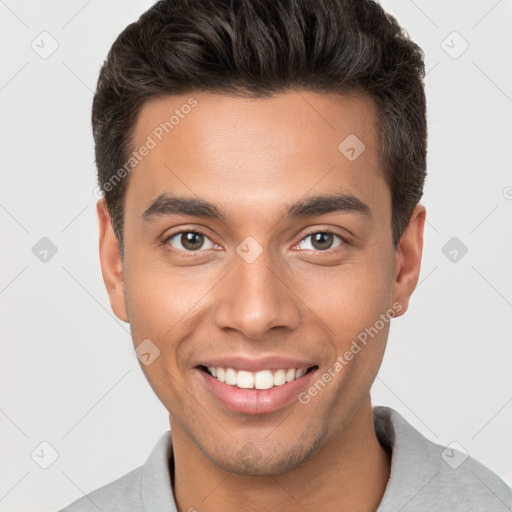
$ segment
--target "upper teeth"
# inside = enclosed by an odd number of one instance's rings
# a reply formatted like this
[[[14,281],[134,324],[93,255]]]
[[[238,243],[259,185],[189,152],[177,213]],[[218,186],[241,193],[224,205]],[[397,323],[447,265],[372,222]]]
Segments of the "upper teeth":
[[[303,376],[306,372],[308,368],[290,369],[279,369],[274,371],[268,370],[263,370],[256,372],[252,372],[243,370],[237,371],[232,368],[215,367],[207,366],[208,370],[212,376],[224,383],[246,389],[267,389],[290,382]]]

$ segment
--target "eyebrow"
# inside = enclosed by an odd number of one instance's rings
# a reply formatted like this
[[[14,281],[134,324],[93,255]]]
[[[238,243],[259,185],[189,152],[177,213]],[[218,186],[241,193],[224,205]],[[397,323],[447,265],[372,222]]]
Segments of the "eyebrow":
[[[372,214],[370,207],[355,196],[339,192],[334,194],[313,196],[285,206],[284,216],[292,219],[326,214],[335,212],[352,213],[371,218]],[[208,201],[197,198],[177,196],[162,192],[142,214],[142,218],[148,222],[160,217],[174,215],[184,215],[214,219],[225,220],[227,216],[223,209]]]

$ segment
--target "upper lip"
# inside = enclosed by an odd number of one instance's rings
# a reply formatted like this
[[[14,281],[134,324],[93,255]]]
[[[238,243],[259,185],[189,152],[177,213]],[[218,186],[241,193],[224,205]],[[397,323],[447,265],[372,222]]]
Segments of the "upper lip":
[[[197,366],[232,368],[236,370],[242,370],[254,372],[265,370],[289,369],[293,368],[296,369],[314,367],[315,363],[303,359],[287,358],[276,356],[269,356],[260,358],[237,356],[231,356],[229,357],[221,357],[205,359],[198,362]]]

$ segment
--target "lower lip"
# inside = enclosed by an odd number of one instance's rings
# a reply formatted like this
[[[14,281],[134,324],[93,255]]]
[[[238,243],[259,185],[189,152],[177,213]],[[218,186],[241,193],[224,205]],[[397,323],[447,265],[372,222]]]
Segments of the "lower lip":
[[[225,384],[201,369],[197,369],[197,373],[212,393],[222,402],[224,406],[233,411],[248,414],[261,414],[273,412],[289,404],[292,400],[297,399],[298,394],[308,385],[311,376],[316,372],[316,368],[296,380],[264,390],[250,389],[243,389],[236,386]]]

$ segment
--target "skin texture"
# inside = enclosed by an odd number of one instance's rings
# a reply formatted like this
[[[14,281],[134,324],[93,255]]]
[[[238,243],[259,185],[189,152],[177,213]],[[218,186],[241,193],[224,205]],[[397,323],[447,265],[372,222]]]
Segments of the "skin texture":
[[[135,128],[134,149],[142,146],[155,128],[192,97],[198,103],[131,171],[125,198],[123,262],[104,201],[98,201],[101,266],[114,313],[130,325],[135,346],[149,338],[162,352],[149,366],[140,365],[151,386],[169,412],[175,458],[175,495],[180,511],[270,510],[373,511],[381,500],[390,472],[390,460],[375,436],[369,393],[385,351],[389,322],[306,406],[295,400],[279,410],[265,414],[245,414],[227,410],[198,378],[197,359],[236,355],[256,357],[274,355],[315,361],[320,376],[349,348],[353,340],[395,304],[403,315],[419,276],[426,209],[418,204],[396,250],[392,246],[390,190],[379,166],[377,112],[371,99],[361,95],[320,94],[308,91],[291,91],[268,99],[250,99],[200,92],[151,100],[142,109]],[[283,213],[288,205],[300,199],[337,192],[351,194],[370,207],[371,215],[342,211],[290,220]],[[209,200],[226,214],[225,220],[166,214],[146,221],[142,214],[162,192]],[[365,143],[365,149],[355,161],[348,160],[337,147],[351,133]],[[250,235],[263,249],[258,259],[248,264],[235,250]],[[174,234],[193,230],[205,233],[204,245],[189,251]],[[314,251],[311,235],[329,228],[335,232],[330,248]]]

